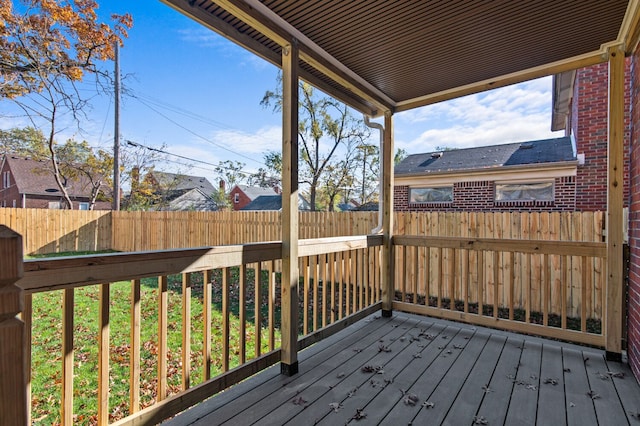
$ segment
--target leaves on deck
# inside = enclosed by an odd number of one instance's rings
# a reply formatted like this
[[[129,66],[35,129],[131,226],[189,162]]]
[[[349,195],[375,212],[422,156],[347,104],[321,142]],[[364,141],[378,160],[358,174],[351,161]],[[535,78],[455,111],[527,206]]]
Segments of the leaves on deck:
[[[343,372],[339,372],[336,377],[339,378],[343,378],[345,377],[345,373]]]
[[[387,353],[392,351],[391,350],[388,346],[381,344],[378,348],[378,352],[383,352]]]
[[[619,378],[624,380],[625,374],[624,372],[616,372],[608,371],[607,374],[611,377]]]
[[[588,396],[593,400],[601,398],[599,397],[601,396],[594,391],[595,390],[591,390],[586,393],[587,397]]]
[[[338,412],[341,408],[343,408],[342,404],[338,402],[333,402],[329,404],[330,409],[334,412]]]
[[[487,384],[483,386],[482,385],[482,390],[486,393],[488,393],[493,392],[492,388],[491,390],[488,384]]]
[[[435,404],[434,403],[429,401],[426,401],[421,405],[427,409],[434,408]]]
[[[545,378],[543,382],[545,384],[550,384],[555,386],[559,383],[559,379],[557,378]]]
[[[366,365],[361,368],[362,373],[371,373],[384,374],[384,371],[382,366],[381,366]]]
[[[474,425],[488,425],[488,420],[483,416],[474,416],[472,420]]]
[[[295,405],[303,405],[307,403],[307,402],[302,396],[298,396],[292,400],[292,403]]]
[[[366,418],[368,414],[364,413],[364,409],[358,408],[356,410],[356,414],[350,419],[355,420],[361,420]]]
[[[414,406],[419,402],[419,400],[418,396],[412,393],[408,393],[404,395],[403,400],[403,401],[405,405]]]

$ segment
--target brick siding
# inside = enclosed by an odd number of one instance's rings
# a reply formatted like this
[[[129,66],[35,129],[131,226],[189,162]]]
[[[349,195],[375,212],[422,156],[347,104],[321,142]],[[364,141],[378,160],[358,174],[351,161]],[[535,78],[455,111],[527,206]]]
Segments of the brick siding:
[[[511,211],[515,210],[522,211],[574,211],[576,204],[576,185],[574,176],[555,178],[554,191],[556,200],[544,202],[524,201],[495,201],[494,188],[496,183],[492,181],[461,182],[453,184],[453,202],[445,203],[409,203],[409,186],[395,186],[394,191],[394,211]]]

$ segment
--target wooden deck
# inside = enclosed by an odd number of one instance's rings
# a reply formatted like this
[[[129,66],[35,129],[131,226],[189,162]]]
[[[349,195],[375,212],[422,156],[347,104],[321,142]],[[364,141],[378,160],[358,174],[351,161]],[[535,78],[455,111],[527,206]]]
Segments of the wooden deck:
[[[293,377],[279,375],[279,366],[273,367],[187,411],[167,422],[170,426],[227,424],[232,425],[383,424],[396,425],[504,425],[528,424],[549,425],[613,425],[640,424],[640,387],[625,364],[606,361],[602,351],[559,342],[402,313],[395,313],[392,319],[381,318],[379,314],[367,318],[300,353],[300,373]]]

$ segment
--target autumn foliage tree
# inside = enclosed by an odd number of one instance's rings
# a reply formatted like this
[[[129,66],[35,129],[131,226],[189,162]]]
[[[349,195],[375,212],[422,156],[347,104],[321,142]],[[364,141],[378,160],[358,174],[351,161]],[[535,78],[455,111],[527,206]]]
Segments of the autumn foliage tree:
[[[103,63],[114,58],[116,44],[121,44],[133,22],[130,15],[112,15],[110,25],[99,20],[97,12],[98,4],[93,0],[22,0],[18,1],[0,0],[0,99],[13,102],[36,127],[46,135],[54,176],[69,209],[73,206],[62,180],[55,141],[61,117],[69,117],[78,125],[89,102],[82,95],[76,84],[92,76],[99,85],[109,74],[101,69]]]

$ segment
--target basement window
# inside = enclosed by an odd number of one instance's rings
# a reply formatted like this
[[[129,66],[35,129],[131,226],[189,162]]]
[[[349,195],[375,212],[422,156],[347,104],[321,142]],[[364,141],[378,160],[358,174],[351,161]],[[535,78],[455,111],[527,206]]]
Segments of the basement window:
[[[453,189],[452,185],[447,187],[432,187],[414,188],[410,188],[409,193],[409,203],[438,203],[442,202],[449,203],[453,201]]]
[[[535,183],[513,183],[495,184],[495,201],[554,201],[554,186],[553,182],[539,182]]]

